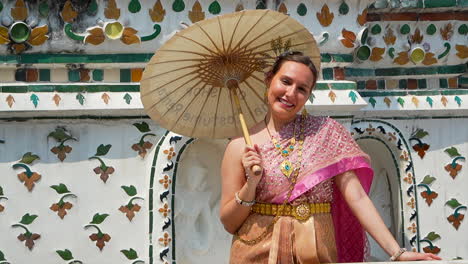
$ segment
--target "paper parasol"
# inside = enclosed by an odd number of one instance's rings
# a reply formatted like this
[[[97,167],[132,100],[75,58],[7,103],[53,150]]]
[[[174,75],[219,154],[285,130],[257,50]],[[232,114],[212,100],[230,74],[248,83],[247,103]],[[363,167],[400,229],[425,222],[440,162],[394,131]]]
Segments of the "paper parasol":
[[[286,51],[300,51],[311,57],[318,71],[320,66],[320,54],[312,34],[301,24],[289,16],[270,10],[247,10],[200,21],[177,33],[159,48],[145,68],[141,82],[141,99],[147,114],[164,128],[186,136],[200,138],[226,138],[238,136],[243,132],[248,146],[251,144],[247,129],[263,119],[268,109],[264,101],[266,89],[264,81],[264,72],[269,69],[278,55]]]

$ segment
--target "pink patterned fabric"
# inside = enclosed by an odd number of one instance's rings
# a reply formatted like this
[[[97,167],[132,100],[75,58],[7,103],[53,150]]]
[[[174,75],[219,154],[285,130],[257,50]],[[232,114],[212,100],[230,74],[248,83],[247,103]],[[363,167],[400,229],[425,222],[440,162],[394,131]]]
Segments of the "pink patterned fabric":
[[[311,203],[324,202],[331,202],[337,249],[339,262],[363,262],[366,243],[365,233],[359,223],[350,210],[334,183],[334,176],[353,169],[359,178],[365,191],[368,192],[372,181],[373,173],[368,155],[361,150],[346,128],[331,118],[307,116],[304,129],[305,137],[303,145],[303,158],[297,182],[290,199],[290,203],[297,204],[306,201]],[[285,200],[290,185],[289,181],[282,173],[279,168],[281,163],[284,159],[271,142],[266,142],[260,146],[263,162],[264,174],[257,188],[256,200],[262,202],[280,204]],[[300,134],[301,119],[299,115],[295,121],[285,126],[279,133],[272,135],[277,138],[284,150],[289,144],[289,140],[296,129],[296,135]],[[298,151],[294,150],[290,155],[289,159],[294,165],[297,160]]]

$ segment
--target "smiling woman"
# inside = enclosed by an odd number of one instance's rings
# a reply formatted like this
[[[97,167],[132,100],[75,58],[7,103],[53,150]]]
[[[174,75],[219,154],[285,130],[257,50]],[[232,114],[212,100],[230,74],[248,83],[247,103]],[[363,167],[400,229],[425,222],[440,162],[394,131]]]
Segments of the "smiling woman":
[[[365,256],[366,239],[364,229],[369,233],[393,260],[440,259],[435,255],[410,252],[401,249],[385,225],[368,196],[373,174],[369,156],[362,151],[346,129],[329,117],[311,117],[304,111],[299,115],[310,95],[317,79],[317,72],[310,58],[299,52],[288,52],[280,55],[265,76],[265,82],[268,88],[266,95],[268,111],[263,121],[256,124],[250,131],[252,140],[259,145],[247,146],[242,138],[234,138],[227,145],[222,164],[222,193],[220,209],[220,218],[226,230],[234,235],[231,250],[230,263],[316,263],[361,262]],[[253,170],[254,166],[262,166],[263,172],[257,176]]]

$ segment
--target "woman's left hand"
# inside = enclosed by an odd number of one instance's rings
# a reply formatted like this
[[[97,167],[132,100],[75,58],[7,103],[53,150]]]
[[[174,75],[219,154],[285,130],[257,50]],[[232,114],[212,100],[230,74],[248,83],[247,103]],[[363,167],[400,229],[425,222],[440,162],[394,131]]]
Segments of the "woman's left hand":
[[[442,260],[442,258],[434,254],[430,253],[422,253],[409,251],[405,251],[397,260],[398,261],[408,261],[427,260]]]

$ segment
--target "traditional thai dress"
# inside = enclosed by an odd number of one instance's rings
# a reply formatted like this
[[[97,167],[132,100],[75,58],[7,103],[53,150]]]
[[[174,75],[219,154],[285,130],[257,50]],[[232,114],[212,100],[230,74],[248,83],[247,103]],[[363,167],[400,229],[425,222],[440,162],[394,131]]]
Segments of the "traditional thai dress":
[[[231,248],[230,263],[283,263],[313,263],[362,262],[366,253],[366,236],[356,217],[352,213],[334,183],[334,176],[352,170],[356,173],[365,191],[369,191],[373,175],[368,155],[361,150],[346,128],[331,118],[306,116],[304,126],[304,137],[301,167],[296,183],[288,203],[296,208],[303,204],[310,205],[324,204],[331,205],[331,209],[326,212],[318,210],[305,220],[300,220],[291,216],[281,216],[262,240],[254,245],[246,245],[234,236]],[[256,190],[256,202],[269,205],[274,204],[281,205],[287,197],[288,191],[291,185],[290,180],[280,171],[280,165],[285,159],[270,141],[259,146],[263,162],[264,174]],[[273,215],[252,212],[245,221],[238,232],[239,237],[248,240],[254,239],[267,229],[274,219]],[[297,116],[294,122],[289,123],[278,133],[271,136],[277,138],[283,149],[287,147],[295,129],[297,135],[300,130],[301,122],[301,117]],[[297,161],[297,151],[293,151],[288,158],[293,164]]]

